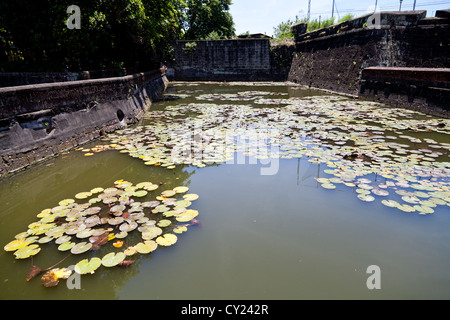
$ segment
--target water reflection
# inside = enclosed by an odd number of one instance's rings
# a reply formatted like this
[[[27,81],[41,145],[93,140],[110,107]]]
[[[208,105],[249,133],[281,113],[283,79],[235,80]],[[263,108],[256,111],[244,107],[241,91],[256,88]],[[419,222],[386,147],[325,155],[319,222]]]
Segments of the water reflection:
[[[94,274],[81,277],[81,290],[68,290],[64,285],[53,288],[43,288],[38,278],[26,283],[25,276],[30,267],[30,260],[17,260],[7,252],[0,253],[0,298],[5,299],[98,299],[305,299],[448,298],[450,254],[448,246],[450,219],[448,207],[438,206],[434,214],[423,216],[396,211],[377,202],[362,202],[357,197],[356,186],[348,187],[336,182],[335,190],[324,189],[319,179],[329,179],[333,164],[313,161],[307,155],[287,152],[279,161],[279,171],[273,175],[261,175],[262,162],[250,152],[251,146],[242,142],[233,157],[234,163],[213,164],[202,167],[178,165],[171,169],[147,164],[137,157],[113,149],[85,157],[82,151],[68,153],[1,182],[0,241],[5,244],[32,222],[42,209],[54,207],[59,201],[99,186],[111,186],[118,178],[137,183],[145,180],[160,184],[163,190],[185,185],[201,197],[192,207],[200,212],[202,226],[188,231],[174,247],[159,249],[148,255],[141,256],[128,268],[103,268]],[[256,109],[284,107],[281,99],[326,95],[320,92],[269,84],[262,86],[236,84],[180,83],[173,86],[169,100],[153,105],[151,111],[163,111],[173,106],[208,103],[197,98],[202,94],[215,97],[214,104],[225,106],[240,92],[247,92],[246,99],[231,102],[242,107],[250,104]],[[384,136],[395,136],[397,144],[409,146],[395,149],[400,157],[403,150],[426,149],[430,144],[447,142],[447,135],[439,132],[410,132],[407,127],[384,130]],[[373,293],[366,288],[366,268],[374,263],[382,269],[382,290]],[[312,131],[304,136],[296,133],[313,126],[307,125],[295,128],[282,143],[287,145],[298,139],[302,142],[311,142],[305,152],[318,150],[313,136],[320,133]],[[51,243],[32,262],[46,268],[67,256],[57,251]],[[256,103],[248,91],[263,91],[274,93],[260,99],[272,99],[272,104]],[[375,172],[366,174],[365,178],[377,184],[386,184],[390,179]],[[322,139],[322,153],[332,149],[335,139]],[[157,118],[148,117],[139,125],[143,127],[159,124]],[[338,95],[333,101],[345,113],[345,102]],[[439,162],[449,161],[446,151],[434,159]],[[79,257],[69,257],[63,264],[73,264],[79,261]],[[82,257],[102,256],[105,252],[92,252]],[[99,143],[109,144],[109,139],[85,146],[90,149]],[[311,114],[310,120],[319,120],[319,115]],[[393,199],[400,201],[402,195],[393,194]],[[367,126],[379,124],[376,117]],[[354,126],[362,116],[356,113]],[[200,113],[188,113],[183,116],[191,117]],[[295,110],[299,116],[307,110]],[[127,139],[126,132],[119,135]],[[216,100],[218,93],[223,99]]]

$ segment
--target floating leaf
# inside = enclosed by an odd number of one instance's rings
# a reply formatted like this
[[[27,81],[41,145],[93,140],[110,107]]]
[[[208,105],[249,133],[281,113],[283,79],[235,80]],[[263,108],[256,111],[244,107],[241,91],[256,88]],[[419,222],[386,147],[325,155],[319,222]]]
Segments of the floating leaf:
[[[14,255],[16,256],[16,259],[24,259],[35,255],[40,252],[41,248],[36,244],[32,244],[21,248],[16,251],[15,251]]]
[[[120,252],[116,253],[113,252],[109,253],[102,258],[102,265],[106,267],[111,267],[115,266],[124,260],[126,256],[123,252]]]
[[[330,183],[325,183],[321,184],[322,187],[326,189],[335,189],[336,187],[334,184]]]
[[[36,266],[32,265],[30,269],[27,274],[26,279],[26,281],[29,281],[35,277],[39,274],[44,271],[44,270]]]
[[[136,261],[129,260],[125,260],[121,262],[117,265],[120,267],[127,267],[133,264]]]
[[[73,242],[65,242],[58,246],[58,250],[61,251],[67,251],[72,249],[75,245],[75,243]]]
[[[80,254],[86,252],[92,248],[92,243],[82,242],[77,244],[71,248],[71,253],[74,254]]]
[[[59,284],[59,279],[58,277],[53,270],[50,270],[43,275],[41,279],[41,283],[45,286],[43,287],[53,287]]]
[[[123,246],[124,242],[120,240],[119,240],[114,243],[113,244],[114,247],[119,248]]]
[[[142,233],[142,238],[145,240],[149,240],[153,239],[162,234],[162,229],[158,227],[149,227],[146,231]]]
[[[141,242],[139,243],[135,246],[134,247],[136,251],[142,254],[147,254],[156,250],[157,248],[157,244],[156,242],[152,240],[148,240],[143,243]]]
[[[171,221],[166,219],[164,220],[162,220],[157,223],[158,227],[166,227],[170,225],[171,223]]]
[[[188,201],[193,201],[198,199],[200,197],[196,194],[185,194],[187,195],[183,195],[183,198]]]
[[[170,246],[176,243],[177,241],[177,236],[173,234],[166,234],[157,238],[156,241],[157,244],[163,246]]]
[[[174,205],[178,207],[182,207],[185,208],[190,206],[191,204],[191,202],[187,200],[179,200],[181,201],[177,201]]]
[[[174,192],[179,193],[184,193],[190,190],[189,189],[189,188],[185,186],[178,186],[180,187],[175,187],[173,190]]]
[[[89,260],[87,259],[82,260],[76,264],[74,268],[75,272],[76,272],[81,275],[85,274],[92,273],[100,267],[103,261],[99,258],[95,257]]]
[[[76,201],[73,199],[64,199],[66,200],[61,200],[59,203],[60,206],[66,206],[70,204],[72,204]]]
[[[175,228],[174,227],[173,232],[179,234],[183,233],[187,231],[187,227],[185,226],[179,226]]]
[[[371,202],[375,200],[375,198],[373,196],[364,194],[359,194],[357,197],[361,200],[365,202]]]
[[[135,247],[128,247],[124,252],[125,255],[128,256],[135,255],[133,254],[137,253],[137,251]]]
[[[161,196],[162,196],[166,198],[172,197],[172,196],[176,194],[176,191],[172,190],[165,190],[167,191],[163,191],[161,194]]]
[[[180,222],[186,222],[190,221],[199,215],[197,210],[192,210],[190,209],[181,214],[177,216],[176,215],[176,220]]]
[[[144,190],[140,190],[133,193],[134,198],[135,197],[143,197],[147,195],[148,193],[148,192]]]
[[[85,199],[91,196],[93,194],[90,192],[81,192],[75,195],[76,200],[77,199]]]
[[[4,250],[7,251],[14,251],[24,247],[31,243],[30,242],[30,241],[25,238],[20,238],[10,242],[6,245],[4,246]]]

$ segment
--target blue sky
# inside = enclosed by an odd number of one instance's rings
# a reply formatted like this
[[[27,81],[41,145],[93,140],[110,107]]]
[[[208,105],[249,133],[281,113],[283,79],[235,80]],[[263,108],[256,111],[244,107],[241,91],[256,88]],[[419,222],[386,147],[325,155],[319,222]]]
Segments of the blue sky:
[[[304,17],[307,15],[308,7],[308,0],[233,0],[230,10],[235,23],[236,34],[240,34],[250,30],[250,33],[265,33],[268,35],[273,35],[273,30],[280,22],[295,18],[295,16]],[[353,13],[356,17],[373,11],[375,4],[375,0],[361,0],[357,1],[343,0],[335,0],[337,11],[335,8],[335,17],[342,16],[348,13]],[[427,10],[427,16],[434,16],[436,10],[441,9],[450,9],[450,0],[416,0],[416,10]],[[333,0],[311,0],[311,18],[326,17],[331,17],[331,13]],[[380,11],[398,11],[400,2],[398,0],[377,0],[377,6]],[[412,10],[413,6],[414,0],[403,0],[402,5],[402,10]]]

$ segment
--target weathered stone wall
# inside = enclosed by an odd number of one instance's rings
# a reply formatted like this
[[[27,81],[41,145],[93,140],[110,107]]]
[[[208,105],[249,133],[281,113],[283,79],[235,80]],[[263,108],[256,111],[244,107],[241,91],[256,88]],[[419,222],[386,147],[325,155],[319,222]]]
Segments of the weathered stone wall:
[[[123,68],[118,69],[96,70],[77,72],[0,72],[0,87],[5,87],[25,85],[45,83],[63,82],[104,78],[113,77],[120,77],[137,73],[139,71]]]
[[[176,80],[208,80],[227,81],[270,80],[271,76],[270,39],[234,39],[232,40],[208,40],[186,41],[177,41],[175,45],[175,54],[176,64],[174,67]],[[187,44],[196,44],[192,50],[189,50]]]
[[[360,95],[361,79],[362,73],[365,68],[378,66],[393,67],[450,68],[450,32],[448,19],[444,17],[425,18],[426,11],[394,13],[386,12],[379,15],[376,27],[371,27],[370,15],[351,20],[328,28],[309,33],[304,33],[304,25],[294,26],[293,32],[296,36],[296,50],[289,75],[289,80],[295,82],[314,87],[355,95]],[[415,100],[410,97],[406,100],[413,104]]]
[[[0,88],[0,176],[6,173],[13,172],[61,152],[97,138],[104,134],[138,121],[151,104],[167,87],[168,81],[164,74],[157,71],[122,77],[59,83],[40,84],[14,87]]]
[[[363,70],[361,78],[361,82],[359,96],[386,103],[395,106],[407,106],[412,109],[447,118],[450,118],[450,68],[415,68],[393,67],[370,67]]]

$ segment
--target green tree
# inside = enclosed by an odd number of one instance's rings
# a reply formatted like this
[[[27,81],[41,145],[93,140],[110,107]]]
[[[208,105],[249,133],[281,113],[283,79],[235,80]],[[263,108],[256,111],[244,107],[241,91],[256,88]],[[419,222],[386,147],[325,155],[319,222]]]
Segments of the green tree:
[[[69,15],[66,11],[67,7],[73,4],[73,0],[1,0],[0,5],[0,44],[3,48],[2,52],[0,70],[11,71],[58,71],[67,70],[74,71],[121,67],[134,68],[142,70],[159,67],[159,62],[169,59],[168,53],[171,43],[182,36],[182,29],[185,19],[186,3],[182,0],[79,0],[75,3],[81,8],[81,30],[68,29],[65,23]]]
[[[185,31],[184,38],[189,40],[198,39],[204,39],[211,36],[223,38],[229,38],[235,35],[234,23],[231,15],[229,11],[231,3],[231,0],[187,0],[186,20],[184,26]]]
[[[322,19],[316,19],[310,20],[306,17],[300,19],[297,15],[293,20],[289,19],[282,22],[274,28],[274,37],[278,39],[288,38],[292,38],[293,34],[291,33],[290,29],[293,24],[300,23],[306,23],[308,24],[307,28],[307,32],[309,32],[323,28],[333,25],[335,21],[334,17]],[[344,16],[338,20],[338,24],[339,23],[353,19],[354,15],[350,13]]]

